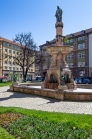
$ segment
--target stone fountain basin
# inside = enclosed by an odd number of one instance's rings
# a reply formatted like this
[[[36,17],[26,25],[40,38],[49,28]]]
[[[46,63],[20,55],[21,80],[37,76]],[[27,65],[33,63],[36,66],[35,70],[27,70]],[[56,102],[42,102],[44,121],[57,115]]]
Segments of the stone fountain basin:
[[[46,49],[49,54],[57,53],[57,54],[61,52],[63,55],[63,53],[66,54],[70,53],[73,49],[73,46],[65,45],[59,45],[61,46],[57,45],[59,46],[55,45],[50,45],[52,46],[48,46],[47,49]]]
[[[29,94],[27,93],[34,95],[32,94],[40,96],[48,97],[60,100],[62,101],[62,100],[81,101],[92,101],[92,89],[87,89],[79,88],[71,90],[64,90],[64,91],[63,93],[61,89],[61,91],[57,89],[56,90],[50,89],[45,89],[47,88],[41,89],[41,86],[10,86],[10,90],[16,92],[25,93]]]

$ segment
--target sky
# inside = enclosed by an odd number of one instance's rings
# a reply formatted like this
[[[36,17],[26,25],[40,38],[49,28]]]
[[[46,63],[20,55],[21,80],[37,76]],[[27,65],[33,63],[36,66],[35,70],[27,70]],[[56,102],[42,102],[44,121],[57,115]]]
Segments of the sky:
[[[58,5],[63,11],[62,20],[64,24],[63,31],[63,35],[65,35],[73,33],[90,28],[92,28],[92,0],[0,0],[0,36],[10,40],[12,40],[14,39],[16,34],[23,33],[27,33],[31,32],[33,37],[34,41],[38,46],[43,44],[47,41],[49,41],[55,38],[56,34],[55,23],[56,22],[55,13]]]

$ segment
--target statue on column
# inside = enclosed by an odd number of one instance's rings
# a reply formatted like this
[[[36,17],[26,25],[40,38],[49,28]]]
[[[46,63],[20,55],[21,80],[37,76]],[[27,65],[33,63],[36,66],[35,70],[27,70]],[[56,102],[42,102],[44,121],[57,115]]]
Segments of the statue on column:
[[[58,22],[62,22],[62,13],[63,13],[62,9],[59,8],[59,6],[57,6],[56,15],[55,13],[57,23]]]

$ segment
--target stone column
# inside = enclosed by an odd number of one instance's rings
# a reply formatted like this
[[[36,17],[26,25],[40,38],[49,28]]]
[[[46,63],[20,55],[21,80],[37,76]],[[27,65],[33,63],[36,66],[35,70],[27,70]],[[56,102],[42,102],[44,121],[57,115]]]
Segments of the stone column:
[[[57,60],[57,53],[52,53],[52,58],[53,60],[51,64],[50,68],[56,66],[57,62],[56,64]]]
[[[60,69],[61,66],[63,66],[62,54],[60,52],[57,57],[57,65]]]
[[[65,58],[66,58],[66,54],[64,53],[63,52],[63,57],[64,67],[68,66],[67,65]]]
[[[58,22],[55,24],[56,30],[56,45],[63,45],[62,40],[62,33],[63,23],[62,22]]]

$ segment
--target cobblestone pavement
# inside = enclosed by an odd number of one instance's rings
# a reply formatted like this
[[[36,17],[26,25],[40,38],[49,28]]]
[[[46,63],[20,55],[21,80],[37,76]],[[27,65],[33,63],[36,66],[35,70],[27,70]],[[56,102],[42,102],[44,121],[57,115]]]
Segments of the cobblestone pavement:
[[[72,101],[74,102],[66,101],[59,101],[52,99],[38,96],[26,94],[10,92],[11,91],[6,91],[10,88],[8,87],[0,87],[0,106],[9,106],[20,107],[30,109],[40,110],[54,112],[52,111],[57,112],[59,112],[74,113],[92,114],[92,102],[80,102]]]

